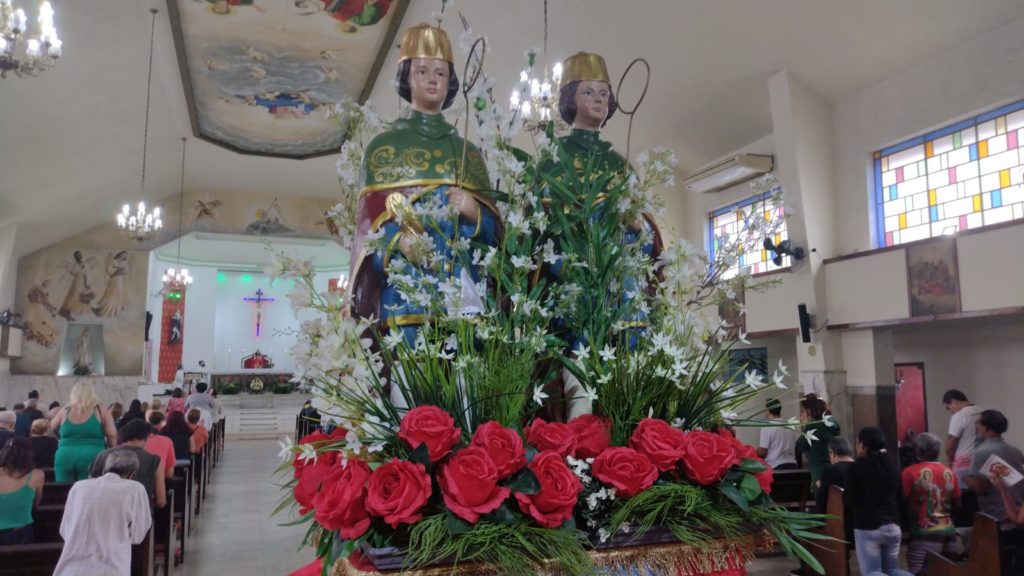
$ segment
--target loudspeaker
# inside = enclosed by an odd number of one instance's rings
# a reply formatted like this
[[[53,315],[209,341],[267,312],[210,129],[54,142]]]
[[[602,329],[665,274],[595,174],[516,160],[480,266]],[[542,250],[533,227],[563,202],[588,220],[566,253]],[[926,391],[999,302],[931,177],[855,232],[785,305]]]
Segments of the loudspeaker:
[[[810,332],[811,326],[811,319],[808,313],[806,304],[802,303],[798,305],[798,311],[801,339],[802,337],[802,342],[807,343],[811,342],[811,336]]]
[[[153,314],[147,310],[146,315],[145,326],[144,341],[147,342],[150,340],[150,330],[153,319]]]

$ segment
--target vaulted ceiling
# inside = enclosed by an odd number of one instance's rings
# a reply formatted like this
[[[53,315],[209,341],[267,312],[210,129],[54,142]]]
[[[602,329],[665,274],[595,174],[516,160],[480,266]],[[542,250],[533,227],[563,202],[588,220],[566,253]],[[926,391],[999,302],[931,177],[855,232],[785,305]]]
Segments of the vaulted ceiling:
[[[677,151],[683,174],[772,131],[766,78],[784,68],[830,101],[871,86],[1023,16],[1024,2],[1017,0],[865,0],[857,2],[823,2],[819,0],[616,1],[606,0],[552,0],[549,4],[549,55],[556,60],[581,49],[604,54],[615,78],[635,56],[647,58],[653,70],[650,92],[634,122],[633,147],[669,146]],[[151,6],[159,9],[145,195],[150,199],[169,197],[179,190],[180,138],[189,136],[186,183],[189,189],[250,191],[270,194],[329,197],[338,193],[332,157],[295,160],[242,155],[194,138],[165,4],[162,0],[88,2],[52,0],[65,55],[56,68],[35,79],[8,78],[0,81],[0,224],[18,222],[17,252],[23,254],[112,219],[121,204],[139,198]],[[543,0],[452,0],[450,10],[461,11],[475,31],[488,38],[487,71],[498,80],[498,92],[504,96],[523,64],[525,49],[543,44]],[[383,116],[394,116],[398,109],[392,78],[398,51],[391,49],[371,94]],[[441,1],[412,0],[402,27],[429,20]],[[622,116],[611,121],[606,137],[624,149],[627,121]],[[462,27],[455,17],[444,24],[454,38]],[[295,0],[256,0],[256,4],[293,4]]]

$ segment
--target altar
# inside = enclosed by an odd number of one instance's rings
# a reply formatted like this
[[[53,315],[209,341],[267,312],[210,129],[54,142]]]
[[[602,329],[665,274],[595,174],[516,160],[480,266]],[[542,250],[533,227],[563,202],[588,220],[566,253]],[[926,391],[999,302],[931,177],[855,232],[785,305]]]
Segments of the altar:
[[[245,369],[233,371],[215,371],[211,373],[211,378],[214,389],[223,392],[227,389],[250,393],[262,393],[272,391],[274,387],[280,384],[289,384],[293,376],[290,372],[283,372],[269,368],[264,369]],[[262,383],[262,388],[254,390],[252,384],[256,378]]]

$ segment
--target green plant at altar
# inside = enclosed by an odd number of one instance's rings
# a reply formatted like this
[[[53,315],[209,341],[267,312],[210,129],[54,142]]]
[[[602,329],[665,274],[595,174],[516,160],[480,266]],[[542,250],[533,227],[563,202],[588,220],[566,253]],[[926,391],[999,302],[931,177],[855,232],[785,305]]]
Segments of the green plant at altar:
[[[424,304],[429,316],[414,344],[381,330],[374,318],[351,318],[345,298],[317,289],[313,263],[278,254],[266,273],[296,278],[290,302],[305,317],[290,353],[296,364],[295,381],[312,381],[316,409],[339,424],[331,433],[317,432],[282,448],[285,495],[277,510],[298,506],[298,523],[310,523],[305,542],[313,543],[327,573],[339,558],[360,562],[362,545],[401,547],[410,570],[443,560],[455,563],[482,562],[505,574],[533,574],[552,561],[567,574],[588,574],[595,569],[588,550],[619,534],[641,534],[655,528],[668,529],[679,542],[705,545],[721,540],[747,538],[767,529],[787,552],[822,570],[801,542],[819,537],[810,530],[822,525],[822,517],[777,508],[770,498],[771,471],[750,447],[736,440],[726,426],[766,424],[742,407],[767,388],[784,388],[785,366],[768,375],[730,368],[730,351],[740,335],[718,318],[718,305],[736,298],[727,270],[780,225],[757,214],[748,218],[745,236],[720,239],[713,259],[682,239],[668,244],[653,261],[625,236],[628,223],[660,211],[651,191],[673,185],[674,155],[663,148],[639,155],[626,174],[602,173],[595,165],[573,166],[553,134],[535,134],[533,155],[511,147],[519,123],[490,97],[491,81],[484,76],[473,93],[475,124],[505,227],[500,246],[487,248],[459,238],[453,244],[484,270],[485,311],[469,318],[452,313],[451,297],[461,293],[458,278],[443,279],[391,270],[388,275],[405,298]],[[357,169],[363,146],[383,125],[370,109],[346,101],[336,108],[350,134],[337,165],[343,200],[331,213],[343,237],[351,237],[358,192]],[[578,379],[595,412],[565,423],[543,420],[550,386],[564,368]],[[418,202],[411,215],[428,227],[453,216]],[[549,282],[540,270],[560,266],[559,282]],[[768,286],[740,276],[746,291]],[[407,409],[388,402],[395,387]],[[778,188],[769,177],[755,186]],[[385,248],[371,236],[369,250]]]

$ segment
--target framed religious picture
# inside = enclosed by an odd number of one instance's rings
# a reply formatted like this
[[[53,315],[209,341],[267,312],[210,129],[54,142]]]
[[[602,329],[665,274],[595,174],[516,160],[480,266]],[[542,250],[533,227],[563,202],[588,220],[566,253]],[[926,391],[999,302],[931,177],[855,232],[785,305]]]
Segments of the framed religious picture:
[[[956,244],[956,238],[946,238],[906,247],[907,270],[910,312],[911,317],[956,313],[961,310],[961,302]]]
[[[183,377],[185,384],[191,388],[193,386],[205,378],[205,374],[202,372],[184,372]]]

